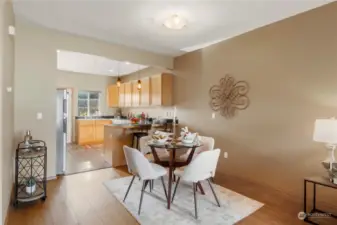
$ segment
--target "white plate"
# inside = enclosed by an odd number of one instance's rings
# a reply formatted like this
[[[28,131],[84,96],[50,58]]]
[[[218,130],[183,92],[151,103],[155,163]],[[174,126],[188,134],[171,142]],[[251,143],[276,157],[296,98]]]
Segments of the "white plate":
[[[154,139],[153,138],[152,143],[157,144],[165,144],[167,140],[167,137],[166,139],[162,139],[158,140]]]
[[[187,144],[192,144],[194,140],[195,139],[182,139],[182,143]]]

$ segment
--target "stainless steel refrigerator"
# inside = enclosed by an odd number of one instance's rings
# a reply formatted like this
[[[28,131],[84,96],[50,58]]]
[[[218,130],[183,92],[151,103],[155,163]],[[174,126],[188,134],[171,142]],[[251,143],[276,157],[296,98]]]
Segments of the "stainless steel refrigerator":
[[[67,133],[67,102],[68,94],[66,89],[57,89],[56,102],[56,111],[57,109],[56,116],[56,152],[57,160],[56,171],[58,175],[63,174],[66,172],[66,155]]]

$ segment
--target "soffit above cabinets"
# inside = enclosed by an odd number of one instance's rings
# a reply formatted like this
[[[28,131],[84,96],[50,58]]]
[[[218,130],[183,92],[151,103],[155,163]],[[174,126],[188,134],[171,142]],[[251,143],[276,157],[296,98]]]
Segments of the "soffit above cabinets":
[[[57,58],[57,69],[60,70],[89,74],[97,75],[114,76],[118,76],[118,74],[121,76],[136,72],[139,70],[142,70],[148,67],[148,66],[133,63],[125,61],[119,61],[110,59],[100,56],[82,53],[63,50],[56,50]]]
[[[331,2],[333,0],[179,0],[106,0],[102,1],[96,0],[13,0],[16,19],[23,19],[49,28],[74,34],[98,39],[112,43],[131,47],[165,55],[176,56],[180,55],[187,51],[192,51],[241,34],[266,25],[273,23]],[[180,16],[186,20],[186,26],[180,30],[167,29],[163,24],[169,18],[176,14]]]

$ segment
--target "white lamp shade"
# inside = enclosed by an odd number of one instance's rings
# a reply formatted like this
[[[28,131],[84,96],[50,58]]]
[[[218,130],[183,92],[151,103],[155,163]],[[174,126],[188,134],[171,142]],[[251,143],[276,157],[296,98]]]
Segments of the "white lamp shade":
[[[333,119],[317,119],[315,122],[315,127],[313,136],[313,140],[317,142],[320,142],[332,144],[336,144],[337,142],[337,120]]]

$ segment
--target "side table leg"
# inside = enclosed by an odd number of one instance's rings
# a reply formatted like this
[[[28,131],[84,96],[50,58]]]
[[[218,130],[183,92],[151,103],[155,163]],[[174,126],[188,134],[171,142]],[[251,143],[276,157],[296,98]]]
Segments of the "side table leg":
[[[307,212],[306,209],[307,208],[306,201],[307,196],[306,191],[307,187],[306,189],[306,180],[304,180],[304,210],[303,210],[305,214]]]
[[[313,187],[313,210],[316,210],[316,185],[314,182]]]

